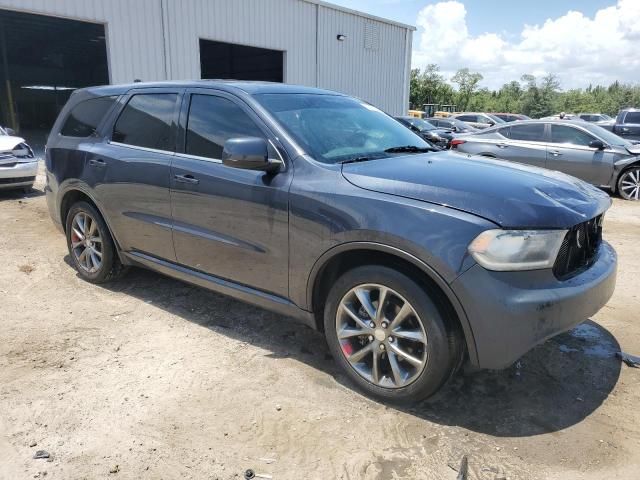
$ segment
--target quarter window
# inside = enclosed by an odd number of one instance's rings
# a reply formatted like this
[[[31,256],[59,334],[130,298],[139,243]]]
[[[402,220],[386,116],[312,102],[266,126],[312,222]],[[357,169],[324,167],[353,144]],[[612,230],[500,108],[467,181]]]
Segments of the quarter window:
[[[186,154],[216,159],[221,159],[225,141],[230,138],[245,137],[264,137],[263,133],[249,115],[233,102],[225,98],[216,96],[194,94],[191,98],[186,137]]]
[[[624,123],[639,124],[640,124],[640,112],[627,112],[627,113],[624,119]]]
[[[510,137],[512,140],[533,141],[544,141],[544,132],[545,124],[528,124],[526,125],[514,125],[510,127]]]
[[[72,109],[60,131],[61,135],[73,137],[88,137],[94,134],[103,118],[116,102],[117,96],[110,96],[108,97],[102,97],[86,100],[79,103]]]
[[[583,146],[588,146],[590,142],[594,140],[594,137],[579,129],[563,125],[551,125],[551,142],[558,144],[569,144]]]
[[[178,95],[173,93],[160,93],[156,94],[137,94],[132,97],[120,115],[115,125],[112,140],[121,143],[129,145],[168,151],[174,151],[174,146],[172,140],[172,130],[171,126],[174,118],[175,107]]]

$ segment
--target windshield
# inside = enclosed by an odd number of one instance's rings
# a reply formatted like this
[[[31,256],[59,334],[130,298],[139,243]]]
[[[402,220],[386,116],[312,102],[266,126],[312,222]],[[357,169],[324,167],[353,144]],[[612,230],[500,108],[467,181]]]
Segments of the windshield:
[[[317,160],[326,163],[337,163],[350,160],[370,157],[381,158],[393,156],[385,150],[401,147],[411,147],[419,149],[431,148],[431,145],[391,117],[374,107],[354,98],[335,95],[309,94],[259,94],[254,97],[266,108],[304,149]]]
[[[596,135],[606,143],[610,145],[621,146],[625,147],[631,145],[631,143],[608,130],[597,125],[585,122],[585,124],[580,124],[580,126],[591,132]]]
[[[4,136],[8,135],[6,131],[1,127],[0,128],[0,136]]]
[[[506,123],[505,120],[501,119],[501,118],[491,114],[486,114],[486,115],[497,123]]]
[[[410,118],[406,120],[412,125],[417,128],[421,131],[425,131],[436,130],[436,129],[437,128],[428,122],[422,119],[414,118]]]

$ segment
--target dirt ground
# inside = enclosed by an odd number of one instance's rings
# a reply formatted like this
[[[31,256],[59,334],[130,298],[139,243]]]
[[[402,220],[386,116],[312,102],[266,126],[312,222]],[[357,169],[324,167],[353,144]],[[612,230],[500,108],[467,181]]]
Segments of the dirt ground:
[[[133,270],[122,280],[108,286],[95,286],[80,280],[66,260],[66,242],[50,222],[39,177],[38,190],[27,196],[0,192],[0,478],[95,479],[238,479],[251,467],[263,479],[455,479],[463,455],[469,456],[469,479],[638,479],[640,460],[640,372],[620,363],[613,355],[619,349],[640,355],[640,205],[616,199],[606,219],[605,236],[619,252],[618,287],[609,304],[589,322],[536,348],[509,370],[458,376],[434,399],[404,410],[384,406],[358,394],[331,361],[322,335],[276,315],[147,271]],[[36,450],[47,450],[50,460],[32,458]]]

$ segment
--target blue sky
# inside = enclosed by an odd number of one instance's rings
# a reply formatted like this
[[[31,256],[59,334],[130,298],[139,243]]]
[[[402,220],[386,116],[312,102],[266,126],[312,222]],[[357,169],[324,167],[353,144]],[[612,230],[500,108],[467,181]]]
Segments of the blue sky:
[[[558,74],[564,89],[585,87],[591,83],[609,83],[615,80],[631,83],[640,82],[640,28],[640,0],[448,0],[440,1],[418,0],[328,0],[333,3],[416,26],[413,41],[413,66],[420,68],[429,63],[437,63],[445,75],[450,75],[459,68],[468,67],[483,74],[485,86],[496,88],[506,81],[519,78],[522,74],[529,73],[539,76],[549,73]]]

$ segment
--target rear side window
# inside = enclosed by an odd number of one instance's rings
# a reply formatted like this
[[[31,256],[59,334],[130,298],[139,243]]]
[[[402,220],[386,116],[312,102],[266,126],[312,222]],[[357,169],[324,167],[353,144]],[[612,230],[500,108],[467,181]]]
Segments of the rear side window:
[[[120,115],[115,125],[112,140],[122,144],[168,151],[174,151],[174,146],[172,141],[171,128],[174,117],[175,107],[178,95],[174,93],[138,94],[132,97]]]
[[[594,137],[583,131],[569,126],[559,125],[551,125],[551,142],[558,144],[568,144],[584,146],[588,146],[591,141],[595,139]]]
[[[264,134],[248,114],[232,101],[218,96],[193,94],[191,100],[187,128],[185,153],[192,155],[221,160],[224,144],[229,138],[246,137],[259,137],[264,138]]]
[[[107,97],[102,97],[86,100],[79,103],[72,109],[60,131],[61,135],[72,137],[88,137],[94,134],[103,118],[116,102],[118,96],[109,96]]]
[[[502,136],[506,138],[510,138],[510,132],[511,128],[510,126],[508,127],[501,128],[496,132],[498,133]]]
[[[627,113],[624,119],[624,123],[640,124],[640,112],[627,112]]]
[[[533,141],[544,141],[544,132],[545,124],[530,124],[528,125],[514,125],[510,127],[510,137],[512,140]]]

